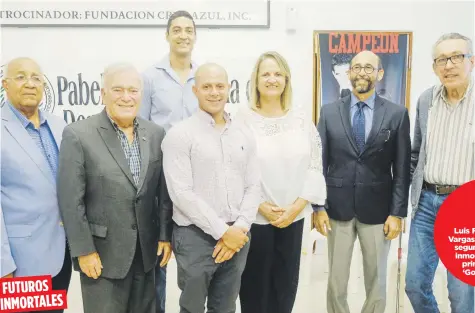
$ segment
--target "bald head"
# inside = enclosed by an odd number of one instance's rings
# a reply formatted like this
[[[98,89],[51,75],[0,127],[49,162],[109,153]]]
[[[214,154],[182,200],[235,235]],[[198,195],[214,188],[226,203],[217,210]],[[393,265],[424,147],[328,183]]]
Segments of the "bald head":
[[[228,76],[226,70],[220,65],[213,63],[207,63],[200,66],[195,73],[195,85],[193,86],[193,90],[198,100],[200,108],[214,116],[219,116],[223,114],[225,105],[227,101],[230,86],[228,80]]]
[[[33,70],[33,69],[40,74],[42,74],[41,68],[40,67],[36,61],[30,58],[26,57],[19,57],[12,60],[7,64],[6,69],[6,77],[10,77],[15,74],[16,71],[20,68],[27,67]]]
[[[200,66],[199,66],[195,74],[195,80],[197,84],[198,84],[204,80],[209,77],[220,77],[224,78],[225,81],[228,82],[228,76],[226,71],[221,65],[214,63],[206,63]]]
[[[32,116],[39,108],[44,92],[44,77],[40,67],[37,62],[30,58],[26,57],[20,57],[12,60],[8,63],[2,83],[3,88],[5,89],[7,100],[16,108],[22,112],[27,116]]]
[[[376,68],[381,69],[382,67],[382,63],[380,57],[373,52],[372,51],[364,50],[354,56],[351,62],[351,66],[355,64],[362,64],[363,66],[368,63],[372,65]]]

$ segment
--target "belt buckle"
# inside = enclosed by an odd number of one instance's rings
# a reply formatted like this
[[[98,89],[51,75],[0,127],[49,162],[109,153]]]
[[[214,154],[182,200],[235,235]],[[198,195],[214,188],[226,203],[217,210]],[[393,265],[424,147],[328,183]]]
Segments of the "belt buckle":
[[[436,194],[441,195],[447,195],[452,193],[456,188],[453,187],[455,186],[442,186],[436,185]]]
[[[435,185],[435,191],[437,195],[441,195],[441,193],[439,191],[439,185]]]

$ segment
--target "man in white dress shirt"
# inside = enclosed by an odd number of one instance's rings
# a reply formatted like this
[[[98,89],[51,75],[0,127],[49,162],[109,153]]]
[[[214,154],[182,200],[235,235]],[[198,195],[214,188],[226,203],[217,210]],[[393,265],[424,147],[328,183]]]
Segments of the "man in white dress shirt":
[[[172,244],[178,267],[178,284],[182,292],[180,299],[181,313],[202,313],[207,299],[208,312],[235,312],[237,299],[240,288],[241,275],[244,269],[249,248],[249,230],[256,217],[261,198],[260,178],[253,136],[243,124],[232,122],[224,110],[230,87],[226,71],[221,66],[214,64],[206,64],[199,67],[195,75],[195,83],[193,90],[199,101],[199,110],[194,115],[171,128],[162,144],[164,156],[164,171],[171,198],[174,204],[173,214],[174,226]]]

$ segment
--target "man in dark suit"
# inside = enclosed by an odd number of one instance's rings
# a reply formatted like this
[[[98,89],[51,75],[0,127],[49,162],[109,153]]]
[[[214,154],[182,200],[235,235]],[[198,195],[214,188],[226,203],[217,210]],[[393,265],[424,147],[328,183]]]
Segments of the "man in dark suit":
[[[363,255],[366,300],[362,309],[363,313],[383,313],[386,305],[386,286],[387,258],[390,246],[390,241],[398,236],[401,230],[402,220],[407,214],[410,168],[410,156],[411,148],[409,119],[407,109],[403,106],[392,103],[375,94],[375,84],[382,79],[384,74],[379,57],[370,51],[362,51],[353,58],[348,73],[353,89],[350,95],[322,108],[318,127],[323,147],[323,164],[327,187],[327,202],[325,207],[315,207],[314,220],[318,231],[324,235],[328,235],[329,275],[327,294],[327,308],[329,313],[350,313],[346,297],[354,240],[358,237]]]
[[[140,74],[129,64],[116,64],[105,69],[102,93],[105,109],[100,113],[87,119],[69,125],[64,129],[60,157],[58,192],[59,204],[71,250],[75,270],[80,271],[81,286],[85,313],[114,313],[119,312],[154,313],[156,308],[154,274],[158,254],[164,253],[163,263],[167,263],[170,257],[171,222],[172,208],[162,170],[162,160],[161,143],[164,137],[164,129],[151,122],[136,117],[141,100],[142,86]]]

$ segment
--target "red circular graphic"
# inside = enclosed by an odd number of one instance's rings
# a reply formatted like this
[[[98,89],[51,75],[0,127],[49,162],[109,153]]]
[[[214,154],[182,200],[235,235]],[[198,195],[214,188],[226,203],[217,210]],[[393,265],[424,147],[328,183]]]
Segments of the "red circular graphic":
[[[442,262],[450,273],[465,283],[475,286],[475,180],[461,186],[448,196],[441,206],[437,215],[434,227],[434,237],[436,250]]]

